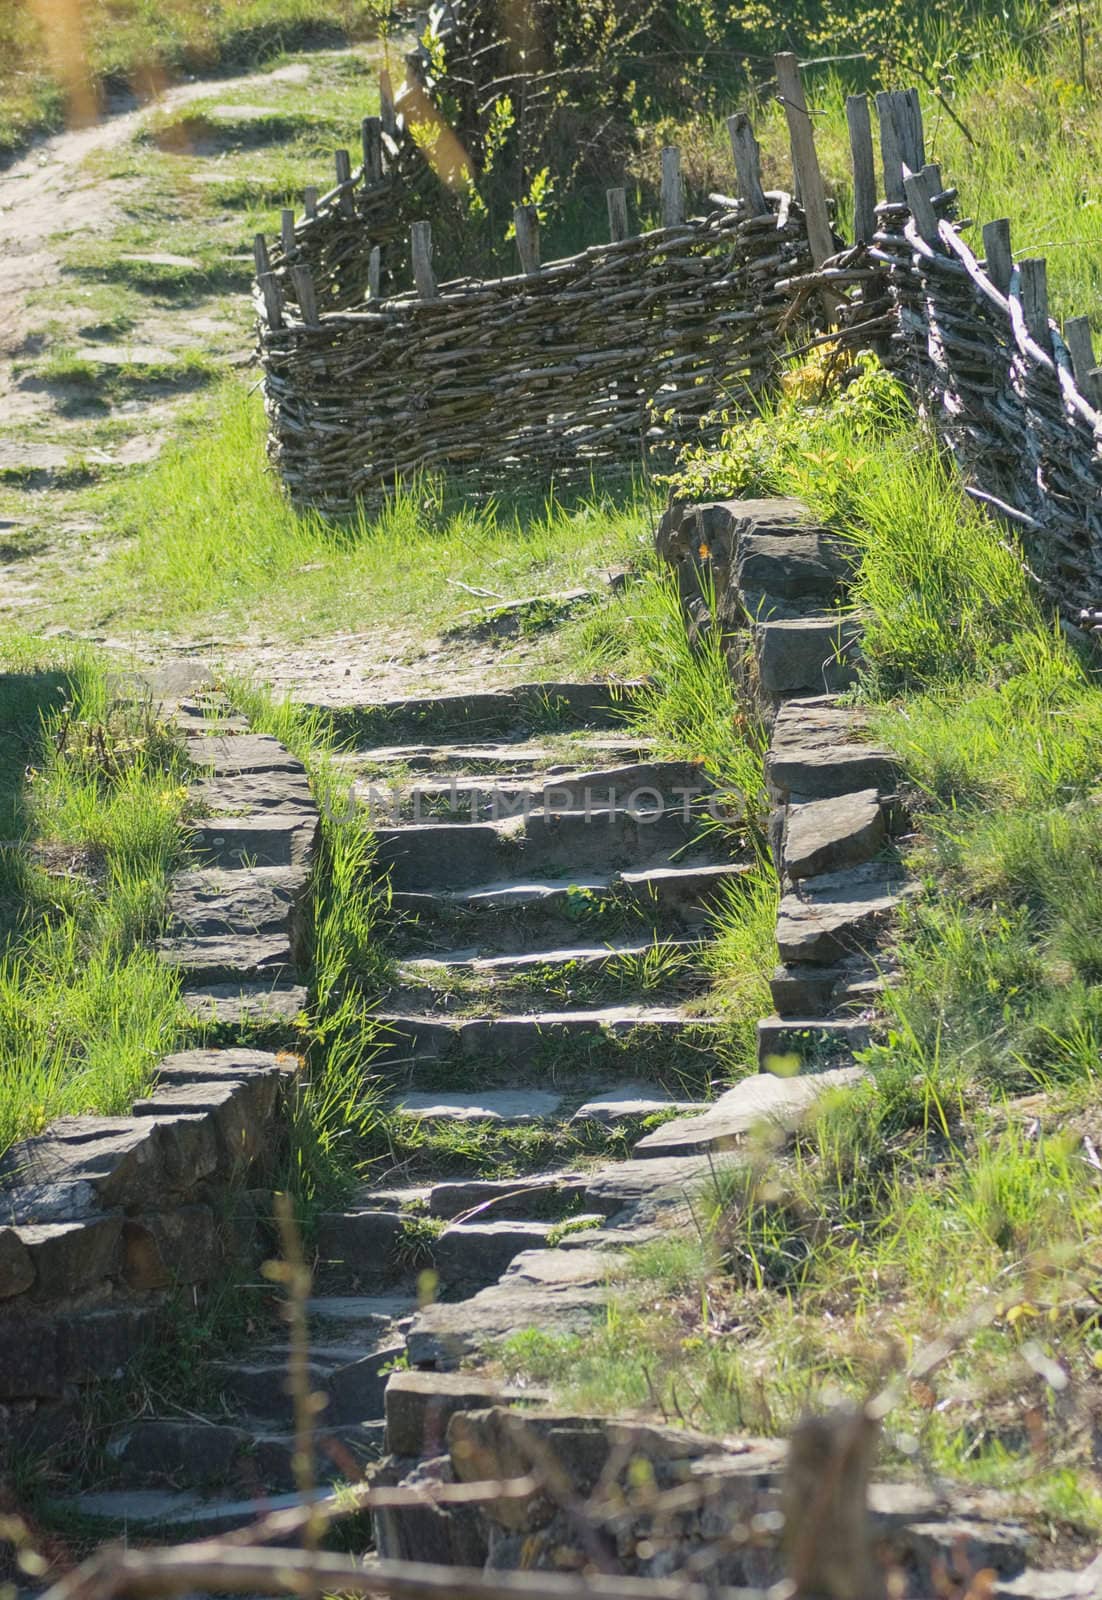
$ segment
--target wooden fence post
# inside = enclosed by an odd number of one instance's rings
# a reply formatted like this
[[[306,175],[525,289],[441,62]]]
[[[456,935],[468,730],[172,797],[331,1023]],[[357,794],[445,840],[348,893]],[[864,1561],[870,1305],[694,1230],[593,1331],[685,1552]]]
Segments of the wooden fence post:
[[[365,188],[378,184],[383,178],[382,157],[382,123],[379,117],[371,116],[363,119],[361,126],[363,177]]]
[[[305,266],[298,265],[291,268],[290,272],[303,322],[308,326],[315,327],[319,325],[319,318],[315,288],[311,275]]]
[[[368,269],[368,299],[377,301],[381,296],[381,247],[377,245],[370,250]]]
[[[982,232],[988,276],[996,288],[1005,296],[1009,293],[1013,264],[1010,223],[1007,218],[992,220],[984,226]]]
[[[846,96],[846,115],[850,141],[853,183],[854,243],[871,244],[876,230],[875,208],[877,199],[875,165],[868,97],[863,94]]]
[[[1018,263],[1022,309],[1026,327],[1033,338],[1047,353],[1052,354],[1052,344],[1048,316],[1047,265],[1044,258],[1027,258]]]
[[[339,207],[342,214],[347,217],[355,216],[354,202],[351,185],[351,161],[349,151],[339,148],[334,154],[336,180],[339,187]]]
[[[907,173],[903,180],[905,197],[921,237],[927,245],[935,248],[939,243],[938,218],[930,197],[930,193],[925,173]]]
[[[318,190],[316,186],[307,186],[304,190],[304,214],[306,218],[313,219],[317,214]]]
[[[1086,315],[1067,319],[1062,332],[1071,357],[1076,385],[1083,397],[1096,408],[1102,400],[1102,386],[1099,382],[1089,319]]]
[[[271,271],[269,255],[264,234],[257,234],[254,239],[254,259],[257,283],[263,300],[266,319],[271,330],[283,328],[282,297],[278,277]]]
[[[898,123],[900,129],[903,158],[914,172],[926,166],[923,123],[917,87],[899,92],[897,97]]]
[[[538,210],[534,204],[517,206],[514,211],[514,225],[516,241],[522,272],[527,276],[538,275],[540,267],[539,226]]]
[[[391,79],[388,70],[384,67],[379,70],[380,116],[381,130],[393,138],[397,130],[397,120]]]
[[[746,202],[749,216],[754,217],[770,214],[770,207],[761,184],[760,165],[760,149],[754,136],[751,121],[747,113],[738,111],[728,119],[727,125],[737,175],[739,196]]]
[[[411,225],[410,233],[411,255],[414,280],[418,295],[423,300],[430,300],[436,298],[436,282],[432,264],[432,235],[431,224],[427,221],[418,221]]]
[[[684,221],[684,211],[680,152],[677,147],[667,146],[661,151],[661,211],[663,227],[670,228],[678,226]]]
[[[782,52],[775,57],[778,90],[784,106],[788,126],[794,171],[799,183],[813,264],[817,266],[834,254],[835,248],[811,122],[796,55]]]
[[[610,238],[611,242],[619,242],[629,237],[629,225],[626,190],[622,187],[609,189],[606,193]]]
[[[887,91],[880,91],[876,96],[885,197],[890,204],[904,204],[903,172],[904,158],[897,132],[892,105],[892,94]]]
[[[296,251],[295,232],[295,218],[294,211],[289,209],[281,209],[281,247],[285,258],[290,256]]]

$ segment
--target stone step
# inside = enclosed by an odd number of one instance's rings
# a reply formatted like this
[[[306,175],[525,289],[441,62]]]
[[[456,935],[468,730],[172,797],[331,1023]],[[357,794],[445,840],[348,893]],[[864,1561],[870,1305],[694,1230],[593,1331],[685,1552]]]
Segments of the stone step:
[[[825,1017],[844,1009],[851,1011],[856,1008],[875,1004],[891,975],[881,969],[887,958],[881,957],[877,966],[858,955],[836,965],[821,965],[814,963],[799,963],[777,966],[769,980],[775,1010],[781,1018]]]
[[[94,1491],[48,1502],[48,1509],[71,1524],[75,1522],[112,1530],[158,1537],[167,1540],[182,1540],[191,1534],[209,1536],[245,1527],[266,1514],[337,1499],[332,1490],[324,1487],[305,1497],[297,1491],[272,1496],[261,1490],[250,1496],[211,1498],[198,1493],[151,1488]]]
[[[652,931],[658,924],[670,932],[701,928],[711,907],[744,878],[748,868],[735,862],[704,865],[664,865],[620,872],[581,872],[568,877],[503,878],[456,891],[396,892],[393,907],[409,919],[397,939],[412,955],[430,956],[434,944],[445,951],[459,940],[492,953],[524,952],[542,939],[569,937],[585,930],[599,937],[606,929],[620,931],[625,923]]]
[[[878,790],[870,788],[834,797],[791,804],[786,815],[783,848],[783,868],[790,879],[801,879],[838,871],[869,861],[884,848],[887,838],[886,820]]]
[[[188,835],[189,852],[201,863],[227,870],[261,867],[303,867],[309,864],[319,831],[318,816],[291,812],[273,812],[255,816],[198,819],[190,825]]]
[[[435,737],[453,742],[464,736],[485,738],[524,729],[553,731],[581,727],[615,727],[622,721],[633,685],[602,682],[548,682],[521,685],[499,690],[476,691],[425,698],[409,697],[354,706],[314,702],[312,708],[325,712],[340,738],[355,738],[362,746],[418,737],[428,743]]]
[[[572,965],[598,968],[627,957],[641,957],[651,952],[667,952],[686,955],[700,950],[704,942],[703,936],[645,941],[614,940],[602,945],[576,945],[484,957],[470,951],[442,952],[439,956],[411,959],[398,963],[398,977],[403,981],[430,979],[433,971],[440,968],[457,975],[484,974],[508,977],[550,967]]]
[[[816,600],[828,605],[840,598],[852,569],[852,558],[837,535],[813,526],[783,528],[762,520],[755,525],[747,524],[736,534],[734,570],[737,590],[744,596],[759,594],[776,596],[788,600]],[[750,617],[757,614],[756,608],[750,608]]]
[[[866,1076],[862,1070],[851,1066],[841,1070],[780,1077],[764,1072],[745,1078],[697,1115],[675,1118],[642,1138],[633,1149],[635,1159],[687,1156],[736,1148],[758,1129],[784,1134],[800,1124],[813,1104],[828,1090],[850,1087]]]
[[[306,867],[275,866],[227,870],[215,868],[190,870],[174,874],[167,904],[166,934],[170,937],[209,938],[277,933],[296,934],[303,917],[309,874]]]
[[[476,1064],[480,1081],[489,1085],[496,1073],[513,1073],[525,1082],[554,1070],[558,1082],[564,1073],[623,1073],[629,1048],[632,1077],[671,1076],[707,1080],[714,1066],[714,1052],[728,1030],[721,1018],[687,1016],[681,1008],[665,1006],[621,1006],[451,1020],[437,1017],[380,1013],[379,1020],[387,1030],[373,1064],[417,1084],[431,1067],[436,1082],[441,1064],[466,1073]]]
[[[339,1344],[325,1344],[311,1341],[306,1372],[311,1391],[325,1394],[328,1401],[321,1415],[321,1425],[330,1426],[353,1423],[382,1416],[386,1374],[381,1372],[402,1354],[402,1336],[397,1334],[374,1350],[370,1335]],[[209,1363],[208,1373],[225,1395],[252,1415],[280,1428],[294,1427],[294,1410],[288,1390],[288,1352],[285,1346],[259,1350],[248,1360],[222,1360]]]
[[[404,826],[376,828],[377,864],[389,872],[392,889],[397,892],[470,889],[483,882],[516,877],[527,869],[537,879],[555,871],[592,869],[604,871],[686,863],[715,851],[714,841],[701,832],[698,820],[676,809],[640,818],[623,809],[592,812],[569,811],[553,814],[539,813],[498,823],[412,823]]]
[[[886,793],[894,789],[898,764],[892,752],[875,741],[868,730],[867,717],[859,707],[839,705],[832,695],[786,701],[778,710],[765,763],[766,778],[777,804],[787,804],[792,800],[827,798],[874,787]]]
[[[366,775],[373,772],[385,779],[390,772],[434,774],[445,772],[477,776],[512,775],[518,779],[526,775],[572,771],[584,751],[590,753],[590,760],[615,759],[624,762],[643,761],[650,751],[647,742],[632,736],[581,732],[569,736],[567,745],[526,740],[393,745],[340,753],[332,758],[338,767]]]
[[[870,952],[878,934],[910,889],[900,869],[890,863],[872,862],[844,871],[804,879],[782,897],[777,924],[778,949],[782,963],[819,963],[830,965],[849,954]]]
[[[254,1494],[293,1490],[296,1485],[293,1458],[296,1442],[294,1433],[267,1433],[261,1424],[220,1424],[197,1420],[144,1418],[114,1431],[105,1450],[120,1476],[133,1487],[138,1484],[175,1486],[184,1481],[193,1489],[228,1484]],[[322,1482],[355,1481],[366,1464],[380,1458],[383,1452],[384,1424],[378,1419],[331,1428],[319,1427],[312,1436],[316,1468]]]
[[[299,970],[289,935],[277,933],[247,935],[237,934],[200,938],[190,936],[159,939],[156,948],[161,961],[189,987],[209,990],[214,986],[241,984],[266,984],[276,986],[292,982]]]
[[[306,986],[289,982],[268,980],[260,982],[225,982],[189,985],[181,996],[181,1003],[194,1024],[216,1042],[228,1042],[239,1039],[283,1045],[299,1038],[298,1020],[305,1015],[309,997]]]
[[[753,637],[761,688],[768,694],[781,695],[842,692],[854,685],[860,657],[859,643],[862,627],[858,620],[829,614],[817,614],[813,616],[777,618],[753,623]]]
[[[390,1454],[407,1457],[431,1457],[444,1451],[448,1420],[458,1411],[482,1410],[489,1407],[538,1402],[547,1398],[543,1392],[529,1388],[514,1388],[476,1372],[450,1373],[431,1371],[408,1370],[393,1372],[387,1385],[385,1409],[386,1447]]]
[[[535,813],[581,811],[587,814],[621,809],[644,820],[662,811],[701,813],[714,788],[699,764],[649,761],[604,768],[567,767],[553,772],[543,771],[526,777],[454,776],[449,780],[406,778],[394,783],[366,777],[353,782],[352,793],[379,826],[409,820],[507,821]]]
[[[494,1179],[471,1179],[442,1182],[432,1186],[428,1202],[429,1216],[453,1221],[460,1217],[471,1220],[488,1221],[532,1219],[559,1220],[581,1201],[586,1187],[586,1177],[579,1173],[555,1173],[529,1177]]]
[[[514,1220],[481,1221],[454,1223],[441,1233],[432,1247],[432,1260],[444,1290],[477,1290],[496,1282],[516,1257],[524,1251],[545,1248],[554,1223],[544,1221]]]

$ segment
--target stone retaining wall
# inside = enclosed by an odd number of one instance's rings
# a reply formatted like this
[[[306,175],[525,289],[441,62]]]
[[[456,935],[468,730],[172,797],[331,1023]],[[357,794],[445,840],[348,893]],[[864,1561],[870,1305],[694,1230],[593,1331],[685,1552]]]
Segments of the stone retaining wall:
[[[258,1035],[279,1027],[290,1041],[289,1023],[307,999],[299,977],[305,895],[319,820],[303,768],[278,741],[250,733],[213,692],[166,696],[162,704],[184,737],[198,776],[188,792],[195,813],[188,862],[174,880],[160,955],[181,977],[183,1006],[200,1038],[218,1037],[222,1048],[191,1048],[166,1057],[129,1116],[66,1116],[8,1150],[0,1163],[0,1440],[55,1428],[80,1387],[118,1373],[156,1328],[158,1310],[171,1288],[209,1284],[235,1264],[256,1262],[264,1250],[272,1183],[285,1142],[285,1105],[301,1063],[294,1051],[250,1048]]]

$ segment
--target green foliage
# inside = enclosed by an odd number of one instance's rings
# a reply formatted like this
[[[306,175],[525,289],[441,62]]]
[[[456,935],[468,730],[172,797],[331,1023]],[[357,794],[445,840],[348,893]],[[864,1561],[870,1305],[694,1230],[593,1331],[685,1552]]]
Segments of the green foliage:
[[[147,706],[114,702],[103,664],[86,649],[42,644],[9,632],[0,644],[0,828],[0,1150],[66,1112],[124,1113],[149,1082],[152,1069],[177,1036],[178,1010],[175,979],[147,946],[161,924],[169,876],[184,839],[185,759]]]

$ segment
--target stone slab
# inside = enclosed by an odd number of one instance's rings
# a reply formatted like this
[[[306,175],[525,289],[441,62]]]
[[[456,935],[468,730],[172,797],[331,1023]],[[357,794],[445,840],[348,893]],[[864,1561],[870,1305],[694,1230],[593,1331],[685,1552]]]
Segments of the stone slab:
[[[305,985],[266,982],[261,984],[221,983],[186,992],[181,997],[184,1007],[199,1022],[206,1025],[246,1029],[260,1029],[282,1025],[291,1025],[306,1011],[309,997]]]
[[[394,1250],[402,1234],[402,1220],[399,1212],[369,1209],[356,1211],[324,1213],[318,1218],[316,1240],[318,1255],[323,1262],[341,1265],[347,1273],[371,1277],[385,1276],[392,1267]]]
[[[304,766],[275,736],[253,733],[227,733],[214,736],[202,735],[188,739],[187,754],[193,765],[200,769],[225,776],[244,774],[270,775],[280,773],[306,775]]]
[[[738,1147],[753,1131],[762,1128],[786,1132],[799,1124],[812,1104],[827,1090],[850,1086],[865,1076],[860,1068],[850,1068],[809,1077],[778,1077],[765,1073],[743,1079],[700,1115],[676,1119],[651,1132],[634,1146],[634,1158],[682,1157],[710,1151],[719,1151]]]
[[[439,1093],[411,1093],[401,1096],[392,1103],[393,1110],[423,1121],[493,1122],[508,1126],[517,1126],[553,1118],[561,1107],[562,1097],[552,1092],[536,1090],[506,1090],[467,1095],[447,1095]]]
[[[585,1195],[585,1208],[614,1219],[618,1225],[648,1225],[663,1215],[681,1210],[717,1168],[714,1159],[706,1154],[643,1158],[612,1164],[590,1176]]]
[[[319,832],[317,815],[277,812],[257,817],[205,818],[195,821],[189,830],[188,843],[191,854],[199,861],[226,869],[303,866],[309,863]]]
[[[429,1457],[443,1453],[446,1446],[446,1430],[451,1416],[460,1411],[479,1410],[492,1406],[541,1401],[542,1391],[518,1389],[473,1372],[442,1372],[410,1370],[394,1372],[389,1379],[385,1395],[386,1449],[393,1455],[409,1457]]]
[[[227,934],[247,936],[291,929],[297,920],[310,876],[304,866],[230,869],[193,869],[175,875],[168,899],[168,934],[213,937]]]
[[[17,1230],[34,1268],[33,1297],[57,1301],[71,1299],[108,1282],[118,1266],[122,1225],[121,1217],[111,1216],[78,1221],[25,1225]]]
[[[211,776],[191,786],[195,807],[203,809],[209,817],[227,813],[253,814],[275,811],[315,812],[316,806],[305,772],[270,770],[263,774],[238,774]]]
[[[231,1080],[242,1081],[259,1074],[275,1073],[287,1077],[293,1076],[302,1065],[294,1055],[237,1047],[218,1049],[197,1049],[175,1053],[165,1058],[157,1069],[156,1085],[172,1086],[191,1085]]]
[[[436,1240],[433,1247],[433,1262],[442,1283],[450,1289],[458,1284],[484,1286],[496,1281],[521,1251],[545,1248],[552,1223],[527,1220],[501,1220],[492,1222],[475,1222],[455,1224],[445,1229]]]
[[[839,692],[851,687],[856,680],[861,625],[857,620],[827,614],[822,616],[776,619],[754,624],[754,635],[759,677],[762,689],[771,694]]]
[[[800,880],[796,887],[782,896],[777,925],[777,940],[780,957],[784,963],[833,963],[851,953],[870,953],[879,931],[902,901],[908,889],[901,871],[892,865],[873,862],[844,871]]]
[[[833,695],[789,700],[778,710],[765,763],[766,777],[777,799],[785,803],[793,796],[808,799],[821,799],[871,787],[886,791],[893,787],[897,772],[897,758],[868,735],[866,719],[859,708],[839,705]]]
[[[225,983],[278,982],[292,978],[297,973],[290,937],[287,933],[231,934],[206,937],[188,936],[161,938],[155,947],[160,960],[187,984],[205,987]]]
[[[538,1217],[557,1214],[584,1193],[587,1179],[577,1172],[525,1178],[459,1180],[434,1184],[427,1200],[430,1216],[449,1220],[474,1213],[482,1220],[495,1220]]]
[[[589,1121],[612,1127],[626,1121],[656,1114],[677,1112],[692,1113],[704,1110],[704,1105],[697,1102],[679,1101],[655,1092],[653,1085],[629,1084],[593,1097],[577,1109],[571,1119],[574,1123]]]
[[[453,1369],[482,1346],[532,1327],[555,1334],[581,1331],[604,1312],[607,1301],[607,1284],[617,1259],[611,1252],[540,1250],[520,1254],[499,1282],[462,1302],[432,1304],[417,1315],[407,1335],[407,1352],[411,1365]]]
[[[865,789],[844,795],[790,805],[787,813],[783,852],[784,871],[794,880],[843,870],[870,860],[883,848],[887,833],[884,814],[877,789]]]

